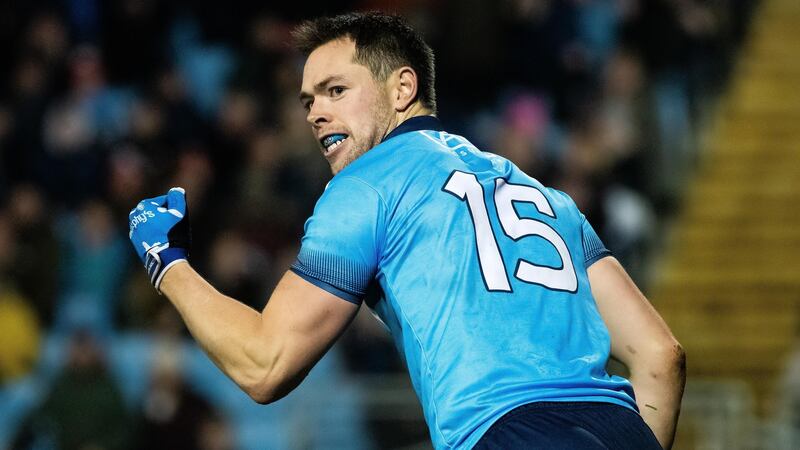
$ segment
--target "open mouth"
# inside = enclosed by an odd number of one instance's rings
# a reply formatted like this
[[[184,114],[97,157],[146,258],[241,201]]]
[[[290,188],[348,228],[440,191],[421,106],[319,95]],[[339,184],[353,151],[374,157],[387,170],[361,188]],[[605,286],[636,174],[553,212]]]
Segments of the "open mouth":
[[[333,134],[325,137],[320,140],[322,145],[325,150],[325,154],[326,156],[333,152],[337,148],[346,140],[349,136],[345,134]]]

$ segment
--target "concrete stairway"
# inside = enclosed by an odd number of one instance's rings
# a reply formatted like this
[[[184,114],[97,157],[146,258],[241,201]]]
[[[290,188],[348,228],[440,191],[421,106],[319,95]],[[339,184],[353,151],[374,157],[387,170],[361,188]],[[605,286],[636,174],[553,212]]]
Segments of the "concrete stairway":
[[[800,0],[764,0],[755,15],[751,31],[734,72],[730,89],[719,105],[716,120],[702,146],[701,162],[686,193],[685,202],[669,239],[668,251],[660,265],[650,297],[687,350],[690,378],[713,377],[746,380],[755,394],[756,414],[767,415],[777,394],[776,383],[793,344],[800,344]]]

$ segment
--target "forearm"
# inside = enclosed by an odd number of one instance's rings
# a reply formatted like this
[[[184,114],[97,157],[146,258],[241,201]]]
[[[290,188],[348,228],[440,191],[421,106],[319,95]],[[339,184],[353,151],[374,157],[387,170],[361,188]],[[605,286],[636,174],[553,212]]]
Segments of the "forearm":
[[[274,364],[268,344],[268,340],[263,338],[261,314],[255,310],[231,298],[221,294],[186,263],[180,263],[169,269],[165,275],[161,285],[161,290],[177,309],[192,335],[218,367],[244,390],[255,398],[262,389],[261,385]]]
[[[632,368],[629,378],[633,386],[641,416],[653,432],[664,449],[670,449],[673,443],[685,381],[685,361],[682,351],[667,364],[661,364],[656,370],[652,365],[639,368]]]
[[[667,325],[614,257],[606,257],[591,265],[588,269],[592,292],[601,315],[608,328],[612,344],[611,355],[628,368],[641,415],[665,449],[671,448],[675,432],[685,380],[685,354]]]
[[[219,368],[257,402],[266,403],[279,399],[299,383],[345,329],[358,310],[359,304],[340,298],[288,270],[274,290],[264,310],[260,313],[231,298],[221,294],[190,267],[186,260],[190,243],[185,194],[183,188],[173,188],[165,195],[142,200],[129,213],[129,237],[154,286],[174,304],[195,339]]]

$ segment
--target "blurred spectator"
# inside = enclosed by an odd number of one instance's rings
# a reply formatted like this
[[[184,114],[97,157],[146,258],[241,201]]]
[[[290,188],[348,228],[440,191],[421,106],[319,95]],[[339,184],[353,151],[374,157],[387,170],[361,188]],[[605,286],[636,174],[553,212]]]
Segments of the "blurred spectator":
[[[286,135],[270,129],[259,129],[250,139],[246,152],[246,162],[236,176],[237,190],[236,195],[239,221],[248,236],[270,252],[276,252],[289,241],[297,237],[297,232],[300,228],[321,189],[319,181],[324,180],[326,175],[318,175],[311,172],[317,165],[307,164],[309,154],[287,144]]]
[[[42,61],[49,71],[57,70],[64,61],[70,46],[69,31],[62,17],[54,10],[45,9],[34,16],[26,31],[23,43],[26,53]]]
[[[501,118],[502,122],[492,126],[494,136],[490,148],[514,162],[521,169],[530,175],[544,182],[548,180],[551,169],[560,156],[554,153],[558,150],[557,134],[552,123],[549,107],[542,97],[529,93],[519,93],[511,97],[505,105]]]
[[[9,90],[7,115],[4,125],[5,129],[0,138],[1,148],[0,161],[10,182],[38,180],[42,173],[43,146],[41,129],[44,112],[47,107],[49,88],[49,82],[47,68],[38,58],[26,55],[12,68]]]
[[[613,250],[615,257],[621,261],[630,275],[639,285],[647,286],[647,264],[649,253],[658,232],[656,217],[652,207],[645,197],[636,191],[623,185],[615,184],[608,188],[604,197],[602,207],[606,221],[603,225],[604,236],[608,247]]]
[[[118,296],[123,278],[127,271],[130,248],[126,236],[120,234],[115,226],[108,205],[102,201],[94,200],[85,203],[78,213],[68,215],[62,219],[59,227],[61,244],[63,248],[61,291],[57,305],[56,328],[62,331],[71,329],[76,326],[89,327],[92,331],[103,334],[113,332]]]
[[[265,255],[255,246],[248,242],[238,233],[231,230],[222,232],[212,244],[210,255],[209,280],[219,291],[238,300],[261,312],[265,305],[269,292],[265,286],[267,267],[268,262]]]
[[[699,0],[626,1],[627,7],[623,9],[622,38],[625,44],[642,56],[648,77],[652,80],[649,86],[652,103],[654,145],[653,149],[659,169],[656,175],[657,190],[667,206],[673,202],[683,182],[682,176],[694,161],[693,149],[697,131],[695,127],[704,124],[709,104],[710,94],[718,92],[721,77],[720,68],[725,66],[723,47],[719,44],[723,31],[721,24],[719,7],[712,6],[714,2]]]
[[[115,217],[123,217],[142,199],[151,195],[147,184],[146,159],[135,145],[129,143],[125,143],[114,147],[109,156],[107,170],[108,175],[106,191],[111,209]]]
[[[21,293],[29,300],[41,323],[49,326],[52,322],[54,305],[58,287],[58,273],[60,262],[59,244],[52,226],[52,219],[50,209],[42,192],[36,185],[24,184],[16,187],[10,195],[8,206],[9,218],[15,230],[15,245],[17,249],[13,264],[9,270]]]
[[[237,196],[240,200],[241,204],[240,210],[245,223],[268,222],[272,220],[283,221],[287,215],[291,217],[296,215],[290,210],[295,206],[291,201],[287,201],[279,195],[279,172],[287,157],[287,150],[281,141],[281,137],[275,130],[265,129],[259,129],[250,139],[246,153],[246,162],[238,176],[238,189]],[[283,211],[279,217],[270,217],[270,211]],[[289,207],[289,214],[285,213]]]
[[[239,60],[239,64],[231,83],[239,89],[246,88],[254,89],[255,94],[253,97],[259,104],[267,106],[274,104],[283,94],[285,88],[296,89],[296,86],[288,86],[281,79],[281,69],[291,57],[291,49],[289,45],[291,25],[277,17],[269,14],[261,14],[253,19],[248,31],[244,52],[245,56]]]
[[[30,372],[36,362],[39,351],[40,333],[40,323],[36,316],[36,312],[31,308],[29,300],[20,295],[9,276],[14,268],[17,249],[17,237],[14,232],[11,222],[1,210],[0,213],[0,340],[3,344],[0,348],[0,385],[17,378]]]
[[[156,354],[149,387],[142,400],[142,406],[140,424],[137,428],[138,448],[157,450],[165,450],[180,449],[191,450],[232,449],[231,439],[226,427],[208,402],[188,388],[181,373],[180,353],[177,347],[164,343]]]
[[[580,45],[586,53],[587,62],[592,73],[601,73],[608,59],[616,48],[618,35],[619,7],[620,0],[572,0],[578,5],[577,20],[577,37]]]
[[[138,330],[151,330],[159,314],[166,308],[171,308],[154,289],[145,270],[134,263],[127,277],[121,295],[121,324],[124,328]]]
[[[386,326],[366,308],[361,308],[348,329],[341,338],[343,353],[348,369],[354,373],[363,374],[381,374],[404,373],[405,366],[394,346],[393,342]]]
[[[617,181],[648,193],[652,192],[649,182],[655,169],[647,158],[646,146],[650,144],[644,138],[647,134],[646,112],[647,108],[644,87],[646,82],[640,58],[629,50],[620,48],[616,50],[610,57],[603,73],[602,96],[603,102],[600,112],[606,131],[606,140],[616,162],[615,177]]]
[[[217,111],[224,95],[225,87],[235,67],[236,57],[229,47],[221,43],[204,42],[199,22],[189,16],[184,16],[173,24],[170,39],[176,63],[181,75],[186,81],[189,95],[196,110],[204,117],[211,117]]]
[[[235,448],[233,438],[230,429],[224,421],[218,416],[212,415],[201,423],[199,434],[199,450],[232,450]]]
[[[178,147],[189,141],[207,138],[199,112],[192,106],[188,91],[188,87],[185,79],[174,66],[169,66],[160,71],[153,86],[153,100],[161,112],[162,121],[160,133],[149,136],[156,142],[168,144],[167,153],[163,155],[153,151],[147,152],[150,158],[159,157],[161,161],[166,161],[175,156]],[[135,129],[133,129],[134,137],[142,138],[142,133]]]
[[[589,68],[587,55],[578,40],[578,7],[575,2],[544,0],[510,0],[502,21],[507,30],[502,34],[506,39],[501,46],[508,49],[508,57],[500,64],[508,73],[507,82],[550,93],[553,99],[554,115],[557,119],[562,120],[568,117],[574,105],[573,97],[582,98],[585,93],[584,79]]]
[[[107,372],[102,349],[94,336],[84,331],[78,331],[71,338],[68,351],[67,364],[63,372],[55,381],[50,393],[39,408],[32,416],[18,439],[18,448],[28,448],[50,442],[61,450],[84,450],[88,449],[121,450],[133,448],[129,414],[125,409],[121,393]]]
[[[245,161],[247,144],[256,129],[260,114],[258,104],[252,92],[232,90],[225,94],[219,109],[213,140],[211,158],[215,171],[220,174],[215,189],[222,195],[231,195],[234,188],[235,174],[242,170]]]
[[[0,350],[0,386],[30,373],[34,368],[39,356],[39,348],[41,340],[41,328],[35,312],[29,305],[28,300],[12,290],[10,285],[0,279],[0,341],[4,342]]]
[[[73,55],[70,61],[71,84],[66,96],[49,108],[45,116],[43,126],[43,137],[47,156],[45,171],[48,175],[46,182],[50,194],[55,198],[71,204],[85,200],[86,196],[102,190],[103,145],[127,132],[127,123],[132,100],[129,92],[107,86],[105,82],[104,66],[95,47],[80,47]]]

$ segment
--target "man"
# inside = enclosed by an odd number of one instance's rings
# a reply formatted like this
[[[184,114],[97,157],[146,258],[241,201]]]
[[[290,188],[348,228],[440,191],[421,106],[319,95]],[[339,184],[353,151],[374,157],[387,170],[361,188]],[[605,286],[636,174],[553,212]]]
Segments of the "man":
[[[216,291],[186,263],[185,194],[177,187],[166,195],[141,202],[131,213],[131,238],[155,285],[176,306],[194,336],[219,367],[256,401],[267,404],[284,396],[296,386],[345,329],[364,300],[386,324],[406,362],[436,448],[620,448],[640,449],[671,447],[684,383],[683,352],[668,328],[604,246],[569,197],[530,178],[505,159],[478,150],[464,138],[444,132],[435,116],[433,54],[423,40],[398,17],[376,14],[352,14],[304,22],[294,33],[300,49],[307,55],[300,97],[308,120],[334,175],[306,225],[298,260],[282,278],[261,314]],[[629,380],[605,373],[609,352],[629,368]]]

